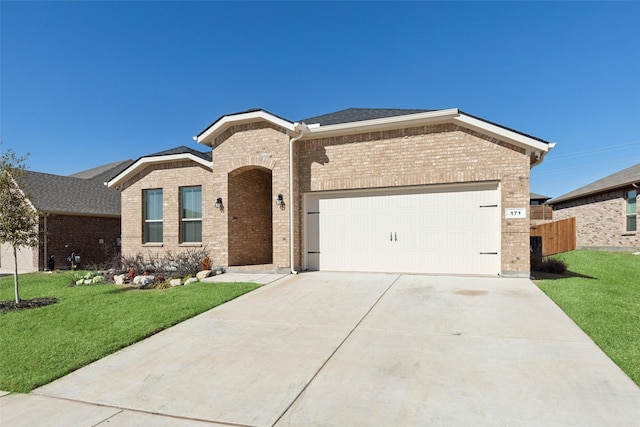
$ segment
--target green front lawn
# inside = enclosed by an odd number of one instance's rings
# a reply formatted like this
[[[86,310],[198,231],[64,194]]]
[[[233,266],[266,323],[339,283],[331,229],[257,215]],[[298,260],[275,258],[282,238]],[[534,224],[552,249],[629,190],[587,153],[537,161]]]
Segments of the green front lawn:
[[[593,340],[636,384],[640,384],[640,256],[622,253],[591,251],[574,251],[554,256],[567,264],[569,271],[590,277],[575,277],[537,281],[538,286],[584,330]]]
[[[34,273],[20,276],[21,299],[52,297],[58,299],[58,303],[46,307],[8,312],[0,315],[0,390],[15,392],[27,392],[155,333],[237,297],[258,287],[252,283],[198,283],[162,290],[124,290],[110,284],[70,287],[72,273]],[[0,281],[0,300],[13,300],[13,277],[2,277]],[[162,363],[162,355],[158,355],[158,359],[149,363]]]

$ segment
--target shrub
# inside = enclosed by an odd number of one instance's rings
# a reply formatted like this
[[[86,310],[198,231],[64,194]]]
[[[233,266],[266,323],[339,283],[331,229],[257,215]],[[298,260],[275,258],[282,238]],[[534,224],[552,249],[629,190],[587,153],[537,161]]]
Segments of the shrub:
[[[546,258],[538,265],[537,265],[535,270],[538,271],[557,274],[562,274],[567,271],[567,267],[566,263],[561,260],[554,258]]]
[[[200,248],[194,249],[190,248],[184,251],[174,253],[170,251],[159,253],[149,253],[145,256],[141,252],[131,256],[123,256],[121,259],[122,268],[137,271],[147,271],[151,274],[158,274],[162,273],[167,277],[183,277],[190,274],[195,276],[200,269],[202,260],[209,258],[207,248]]]
[[[157,283],[154,285],[154,289],[166,289],[171,288],[171,287],[170,283],[165,281],[166,282],[161,282]]]

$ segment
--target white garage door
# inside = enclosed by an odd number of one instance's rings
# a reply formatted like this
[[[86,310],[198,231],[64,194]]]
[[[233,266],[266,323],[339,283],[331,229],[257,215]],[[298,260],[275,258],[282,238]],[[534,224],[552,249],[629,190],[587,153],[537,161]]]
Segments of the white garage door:
[[[500,271],[500,224],[499,193],[497,183],[469,186],[390,189],[375,191],[361,191],[310,193],[305,195],[305,262],[308,270],[389,272],[498,275]]]

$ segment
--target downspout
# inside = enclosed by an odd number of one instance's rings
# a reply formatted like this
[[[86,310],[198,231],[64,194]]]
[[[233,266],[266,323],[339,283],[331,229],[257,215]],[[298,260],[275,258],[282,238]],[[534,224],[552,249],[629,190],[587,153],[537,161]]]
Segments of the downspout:
[[[294,143],[303,137],[308,130],[307,126],[303,123],[296,122],[294,125],[294,129],[299,132],[298,135],[290,139],[289,155],[290,159],[289,166],[289,195],[290,227],[290,272],[293,274],[298,274],[294,267],[295,253],[294,241],[295,237],[294,228],[294,221],[295,215],[294,202],[295,198],[294,191]]]

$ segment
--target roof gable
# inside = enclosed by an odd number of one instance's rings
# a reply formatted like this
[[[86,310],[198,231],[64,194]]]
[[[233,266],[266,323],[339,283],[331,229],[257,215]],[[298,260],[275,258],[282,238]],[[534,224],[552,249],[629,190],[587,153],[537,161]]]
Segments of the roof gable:
[[[290,131],[294,131],[295,127],[293,123],[267,111],[262,109],[253,109],[242,112],[222,116],[199,134],[192,138],[197,142],[205,145],[212,146],[214,138],[221,134],[230,127],[236,125],[264,121],[269,122]]]
[[[202,159],[206,161],[211,161],[212,157],[210,152],[201,152],[191,148],[183,145],[181,146],[155,153],[143,157],[154,157],[169,156],[185,154],[190,154]]]
[[[211,153],[201,152],[185,146],[181,146],[145,156],[140,158],[118,173],[110,177],[105,183],[109,187],[115,187],[121,184],[151,164],[168,163],[190,160],[211,169],[212,165],[212,158]]]
[[[223,116],[194,138],[199,143],[212,147],[216,137],[234,125],[264,121],[275,124],[287,130],[298,140],[304,140],[371,132],[448,123],[452,123],[522,148],[530,158],[531,166],[541,163],[544,156],[555,144],[540,139],[462,112],[457,109],[434,110],[368,109],[351,108],[320,116],[316,116],[294,123],[263,110],[249,110],[244,112]]]
[[[584,186],[553,199],[549,200],[548,204],[553,204],[594,194],[619,188],[626,187],[631,185],[640,183],[640,163],[600,179]]]

